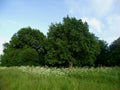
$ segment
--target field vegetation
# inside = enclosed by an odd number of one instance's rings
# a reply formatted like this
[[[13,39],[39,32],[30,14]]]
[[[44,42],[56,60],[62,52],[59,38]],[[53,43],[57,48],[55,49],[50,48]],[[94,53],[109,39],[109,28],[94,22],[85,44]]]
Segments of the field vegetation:
[[[86,67],[82,68],[78,67],[74,68],[55,68],[41,67],[37,67],[31,66],[33,67],[27,66],[22,66],[18,67],[0,67],[0,90],[120,90],[120,68],[118,67],[108,67],[90,68]]]

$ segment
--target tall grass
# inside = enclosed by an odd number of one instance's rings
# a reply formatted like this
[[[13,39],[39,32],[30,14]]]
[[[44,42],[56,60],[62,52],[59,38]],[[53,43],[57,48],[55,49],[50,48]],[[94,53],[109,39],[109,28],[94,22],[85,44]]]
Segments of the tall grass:
[[[93,68],[74,68],[70,69],[66,68],[50,68],[36,67],[22,66],[20,67],[0,67],[0,90],[120,90],[120,67],[108,68],[109,67]]]

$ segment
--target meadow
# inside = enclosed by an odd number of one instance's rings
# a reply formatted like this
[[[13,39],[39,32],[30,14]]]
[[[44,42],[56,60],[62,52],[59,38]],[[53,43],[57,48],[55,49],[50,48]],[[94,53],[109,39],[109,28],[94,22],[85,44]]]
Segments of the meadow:
[[[120,67],[106,67],[90,68],[86,67],[80,68],[81,67],[69,68],[53,68],[43,67],[25,66],[22,66],[18,67],[0,67],[0,90],[120,90]]]

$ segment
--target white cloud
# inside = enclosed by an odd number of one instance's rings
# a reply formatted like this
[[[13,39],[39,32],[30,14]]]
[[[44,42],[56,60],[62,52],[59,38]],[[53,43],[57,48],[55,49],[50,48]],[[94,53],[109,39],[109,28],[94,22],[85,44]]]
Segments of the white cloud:
[[[93,30],[96,30],[98,33],[101,33],[103,31],[101,29],[102,28],[102,23],[98,20],[96,18],[87,18],[87,17],[84,17],[82,19],[84,23],[86,21],[89,24],[91,32],[95,32],[95,31],[93,31]],[[92,29],[94,29],[92,30]]]
[[[119,37],[120,37],[120,31],[119,26],[120,28],[120,22],[119,24],[120,20],[120,15],[111,15],[113,16],[109,16],[105,18],[104,17],[104,22],[101,21],[95,18],[88,18],[86,17],[82,18],[83,22],[87,21],[89,25],[90,32],[92,32],[93,33],[101,39],[105,40],[106,41],[110,44],[111,43]]]
[[[3,44],[7,42],[9,42],[10,39],[5,37],[0,37],[0,54],[3,54]]]
[[[105,42],[106,40],[109,45],[115,40],[119,38],[116,36],[112,37],[108,36],[110,37],[106,37],[103,39],[104,38],[99,38],[105,40]]]
[[[80,1],[74,0],[66,0],[66,3],[68,7],[69,11],[69,13],[73,14],[80,11],[78,11],[79,7],[79,3],[78,2]]]
[[[119,28],[120,22],[120,15],[111,15],[113,16],[108,16],[107,19],[106,19],[109,25],[112,26],[111,29],[115,29],[113,28],[118,29],[119,29]],[[119,31],[120,31],[120,30],[117,30]]]
[[[118,12],[118,9],[116,9],[120,7],[119,4],[120,6],[120,1],[118,0],[65,0],[68,8],[69,13],[73,15],[79,15],[83,17],[84,16],[89,16],[89,15],[97,17],[102,17],[107,15],[113,12]]]
[[[91,2],[93,9],[94,7],[94,12],[99,15],[103,16],[111,12],[113,5],[114,0],[92,0],[92,4]]]
[[[104,27],[105,31],[104,29],[103,38],[109,43],[110,43],[115,40],[119,37],[120,37],[120,15],[111,15],[113,16],[108,16],[106,19],[106,27]]]
[[[83,21],[87,21],[89,25],[90,32],[94,33],[97,36],[101,39],[106,40],[109,44],[119,37],[120,37],[120,28],[119,30],[120,22],[120,0],[65,0],[67,5],[68,10],[70,15],[78,18],[82,18]]]

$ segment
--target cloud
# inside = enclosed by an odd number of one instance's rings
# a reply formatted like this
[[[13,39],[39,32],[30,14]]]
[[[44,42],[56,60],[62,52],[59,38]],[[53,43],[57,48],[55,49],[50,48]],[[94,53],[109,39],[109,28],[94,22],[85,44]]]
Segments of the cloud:
[[[103,38],[109,43],[110,43],[115,40],[119,37],[120,37],[120,31],[119,26],[120,28],[120,22],[119,24],[120,20],[120,15],[114,15],[106,17],[106,27],[102,28],[104,29],[103,34]]]
[[[84,23],[85,21],[88,22],[90,31],[91,32],[93,33],[101,39],[102,39],[108,42],[108,44],[110,44],[119,37],[120,37],[120,31],[119,27],[120,23],[119,25],[120,17],[120,15],[111,15],[113,16],[109,16],[105,18],[104,17],[104,22],[101,20],[99,20],[95,18],[91,18],[83,17],[82,19]]]
[[[107,37],[102,40],[108,41],[107,42],[109,46],[113,41],[118,39],[118,37],[116,36],[112,37]],[[102,39],[102,38],[101,37],[101,39]]]
[[[115,0],[92,0],[92,3],[91,4],[93,8],[95,14],[102,16],[103,16],[111,12],[113,8],[112,9],[113,5],[113,1]]]
[[[10,39],[5,37],[0,37],[0,54],[3,54],[3,44],[7,42],[9,42]]]
[[[99,34],[100,33],[102,32],[101,27],[102,29],[102,24],[99,20],[95,18],[91,18],[83,17],[82,19],[84,23],[85,21],[89,24],[91,32],[95,32],[92,30],[96,30]]]
[[[69,13],[69,15],[79,18],[80,18],[84,21],[87,21],[89,25],[89,30],[101,39],[102,39],[108,42],[109,44],[119,37],[120,37],[120,32],[119,28],[120,24],[119,21],[120,23],[120,0],[65,0]]]
[[[115,13],[119,12],[118,10],[120,6],[120,1],[118,0],[65,0],[66,4],[68,8],[68,10],[71,15],[79,15],[83,17],[84,16],[90,16],[88,15],[92,16],[97,17],[102,17],[107,15],[113,12],[117,12]]]

